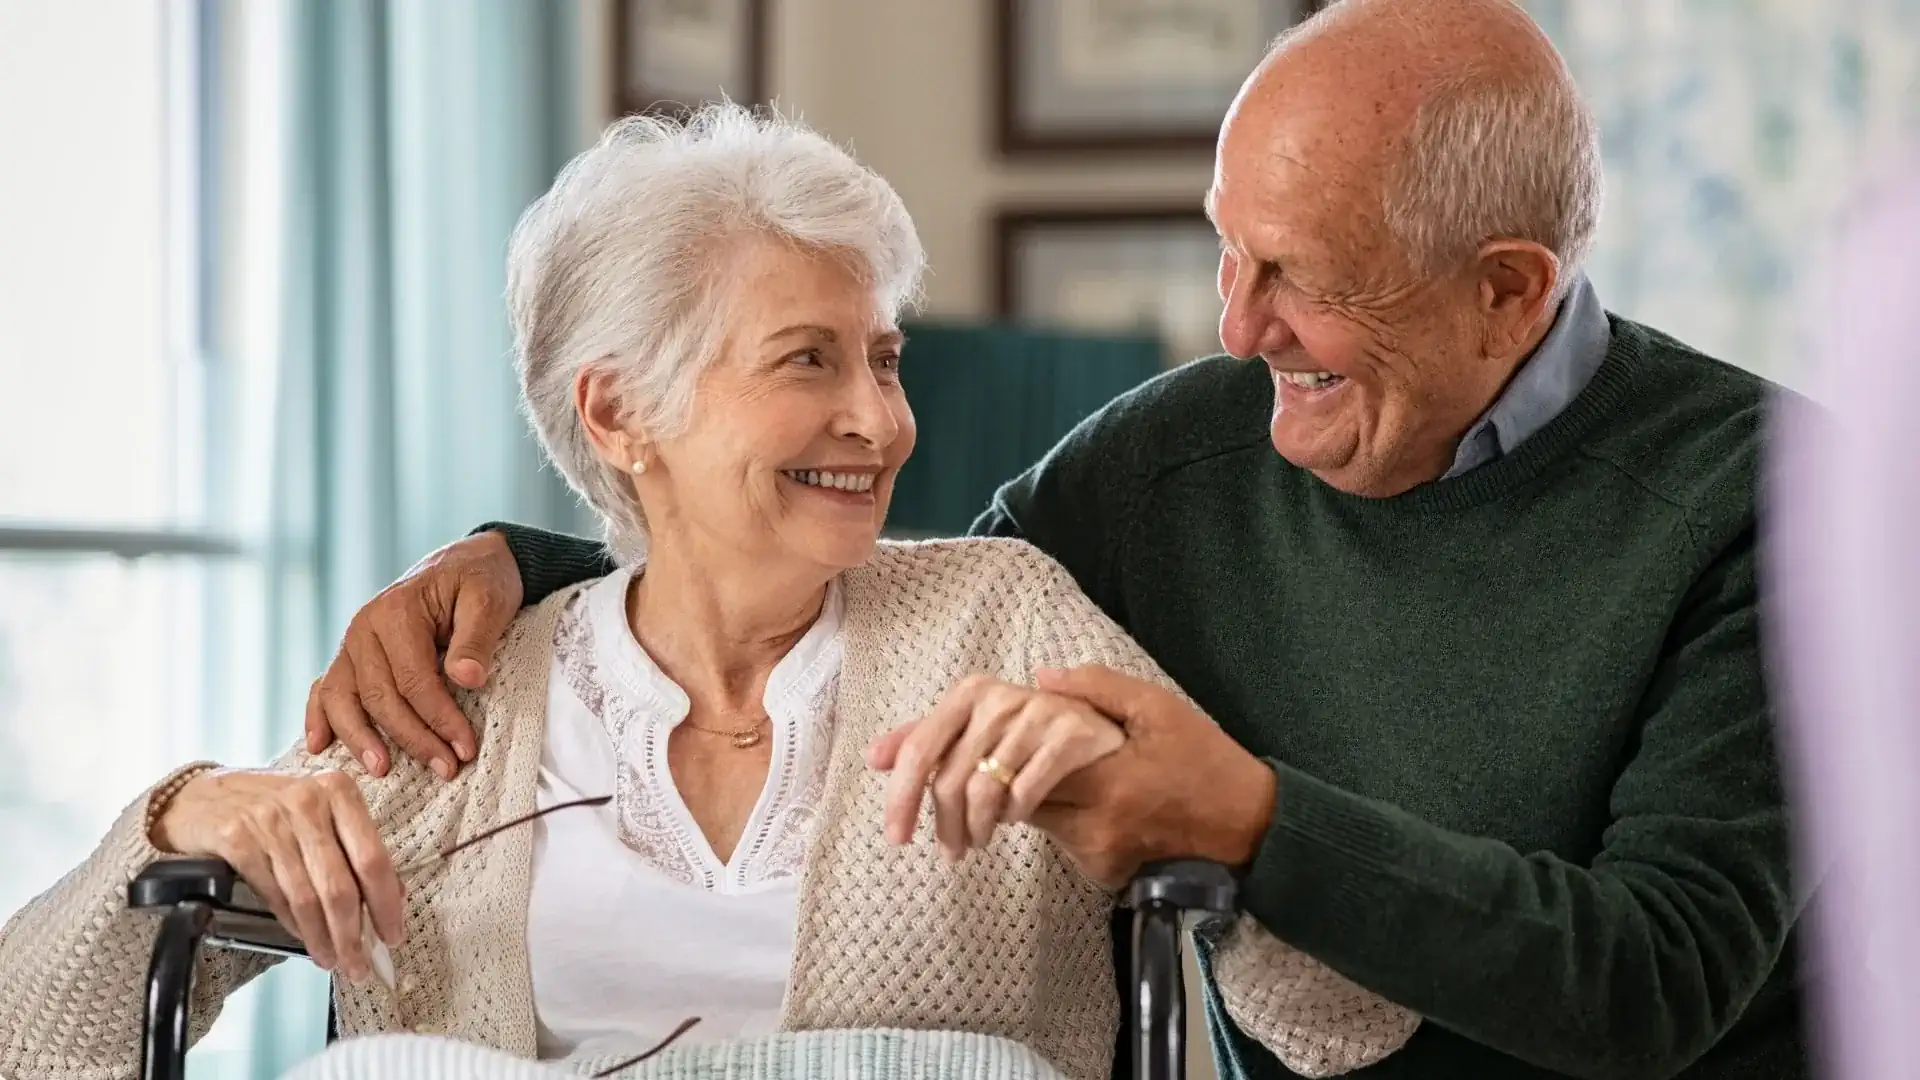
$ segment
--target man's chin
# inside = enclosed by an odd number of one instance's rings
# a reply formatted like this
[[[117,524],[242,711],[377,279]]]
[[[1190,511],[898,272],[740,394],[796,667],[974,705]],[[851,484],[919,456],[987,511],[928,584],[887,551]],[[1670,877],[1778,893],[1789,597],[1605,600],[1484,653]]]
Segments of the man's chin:
[[[1338,471],[1348,464],[1353,456],[1351,444],[1332,437],[1330,432],[1303,432],[1280,416],[1276,416],[1270,428],[1270,443],[1281,457],[1296,467],[1319,474]]]

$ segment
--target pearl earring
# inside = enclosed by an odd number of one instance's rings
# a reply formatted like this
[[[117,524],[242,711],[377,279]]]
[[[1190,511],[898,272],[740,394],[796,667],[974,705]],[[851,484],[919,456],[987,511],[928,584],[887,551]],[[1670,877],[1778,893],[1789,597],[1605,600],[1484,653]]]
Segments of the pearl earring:
[[[632,472],[637,475],[645,473],[646,463],[642,460],[635,460],[630,467]]]

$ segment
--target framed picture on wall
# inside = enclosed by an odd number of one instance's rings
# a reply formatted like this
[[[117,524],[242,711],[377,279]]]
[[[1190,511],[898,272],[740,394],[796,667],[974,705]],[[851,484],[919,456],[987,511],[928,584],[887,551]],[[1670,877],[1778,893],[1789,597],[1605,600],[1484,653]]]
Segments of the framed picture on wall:
[[[1013,209],[997,215],[993,244],[994,290],[999,317],[1019,324],[1098,333],[1148,332],[1162,339],[1170,366],[1219,352],[1218,325],[1222,307],[1216,282],[1220,250],[1218,236],[1202,212],[1190,206],[1104,209]]]
[[[680,112],[723,97],[742,104],[753,105],[765,103],[766,0],[615,0],[613,36],[616,106],[620,114],[655,111]]]
[[[994,0],[998,141],[1001,151],[1010,155],[1148,149],[1210,149],[1232,98],[1275,36],[1325,4],[1322,0]]]

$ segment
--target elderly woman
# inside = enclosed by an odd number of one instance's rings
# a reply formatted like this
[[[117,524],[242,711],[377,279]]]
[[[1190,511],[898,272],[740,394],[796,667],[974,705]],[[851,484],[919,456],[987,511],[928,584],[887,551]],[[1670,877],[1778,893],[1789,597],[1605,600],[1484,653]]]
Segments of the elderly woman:
[[[703,1018],[689,1039],[756,1039],[777,1031],[957,1029],[1021,1042],[1067,1077],[1106,1076],[1118,1028],[1108,930],[1112,898],[1021,820],[1060,779],[1120,747],[1125,735],[1082,704],[1027,689],[1037,668],[1099,663],[1165,682],[1155,667],[1046,557],[1018,541],[878,542],[894,479],[914,447],[914,420],[901,391],[898,314],[915,294],[924,256],[908,214],[891,187],[828,142],[791,123],[723,106],[681,124],[628,119],[574,161],[521,220],[510,249],[510,303],[525,403],[553,463],[602,518],[619,571],[554,596],[517,619],[485,687],[460,699],[478,737],[474,761],[449,783],[408,759],[377,779],[342,750],[290,753],[264,771],[185,766],[133,802],[90,859],[14,918],[0,936],[0,1075],[124,1075],[133,1068],[149,928],[123,908],[127,881],[168,853],[227,858],[332,972],[342,1033],[435,1032],[525,1058],[601,1060],[656,1043],[690,1016]],[[1303,1073],[1326,1074],[1382,1057],[1407,1037],[1415,1020],[1261,933],[1234,938],[1261,980],[1239,1019]],[[888,778],[866,766],[868,744],[926,710],[969,672],[1004,681],[996,738],[933,779],[965,791],[968,837],[892,844],[882,830]],[[266,960],[225,952],[208,956],[195,986],[200,1023]],[[439,852],[533,811],[606,796],[606,805],[566,809],[442,858]],[[390,953],[393,985],[368,979]]]

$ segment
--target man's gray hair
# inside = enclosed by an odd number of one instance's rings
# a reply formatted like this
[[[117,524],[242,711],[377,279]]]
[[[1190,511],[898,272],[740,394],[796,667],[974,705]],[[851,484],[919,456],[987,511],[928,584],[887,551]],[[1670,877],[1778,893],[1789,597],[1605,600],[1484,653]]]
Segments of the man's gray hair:
[[[1457,267],[1489,239],[1524,239],[1550,249],[1560,261],[1556,300],[1570,288],[1592,248],[1605,196],[1598,124],[1557,54],[1552,71],[1526,71],[1465,63],[1422,100],[1382,192],[1385,220],[1419,272],[1438,275]],[[1363,8],[1358,3],[1335,3],[1278,37],[1269,51],[1328,30]],[[1409,4],[1393,11],[1416,26],[1429,11]]]
[[[1570,288],[1592,247],[1605,193],[1597,123],[1569,78],[1545,80],[1468,69],[1423,99],[1383,194],[1387,221],[1420,270],[1437,274],[1458,265],[1491,238],[1515,238],[1541,244],[1559,258],[1558,295]]]
[[[644,556],[647,528],[626,476],[597,455],[574,405],[574,383],[588,365],[606,364],[616,373],[621,410],[654,438],[673,437],[691,420],[697,377],[721,355],[732,303],[735,264],[754,242],[771,240],[840,260],[874,289],[882,308],[893,318],[917,298],[926,256],[903,202],[888,184],[837,146],[796,121],[730,104],[706,106],[684,121],[633,116],[614,123],[595,146],[574,158],[522,216],[509,242],[507,296],[524,407],[555,468],[600,516],[616,561],[629,562]]]

